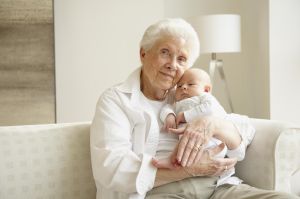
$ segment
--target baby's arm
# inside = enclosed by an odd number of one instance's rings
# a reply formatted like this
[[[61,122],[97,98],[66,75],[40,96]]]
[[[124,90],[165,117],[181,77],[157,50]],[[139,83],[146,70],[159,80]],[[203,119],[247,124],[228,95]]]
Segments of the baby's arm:
[[[163,131],[164,129],[167,133],[171,127],[173,129],[177,127],[176,124],[176,118],[174,114],[170,113],[166,118],[163,126]]]
[[[181,123],[185,123],[186,122],[184,114],[184,112],[179,112],[176,117],[176,124],[179,125]]]
[[[165,105],[162,109],[160,113],[160,118],[163,123],[163,127],[162,128],[163,130],[168,132],[169,128],[176,128],[176,116],[174,111],[172,105],[168,104],[166,105]]]
[[[201,96],[199,96],[199,104],[191,109],[184,111],[184,117],[187,123],[188,122],[192,121],[195,118],[201,116],[211,115],[224,117],[226,116],[226,112],[222,106],[220,104],[215,97],[210,94],[206,93]]]

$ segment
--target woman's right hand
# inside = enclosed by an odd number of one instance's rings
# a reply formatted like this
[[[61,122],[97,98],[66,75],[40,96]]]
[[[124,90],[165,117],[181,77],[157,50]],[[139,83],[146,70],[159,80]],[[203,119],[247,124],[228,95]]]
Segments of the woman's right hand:
[[[214,158],[215,155],[219,153],[224,149],[225,145],[224,143],[221,144],[213,148],[208,150],[204,150],[204,152],[199,162],[194,164],[189,167],[184,167],[185,171],[192,176],[219,176],[228,170],[234,168],[237,162],[237,158]]]
[[[172,168],[177,169],[181,169],[185,171],[190,176],[188,177],[197,176],[219,176],[224,172],[229,169],[233,168],[237,162],[237,158],[214,158],[215,155],[219,153],[224,149],[225,145],[223,142],[222,144],[210,149],[204,150],[203,154],[201,157],[200,161],[199,161],[188,167],[175,166]],[[156,160],[154,166],[160,169],[169,169],[171,168],[168,161],[168,165],[165,160],[159,161],[161,160]]]

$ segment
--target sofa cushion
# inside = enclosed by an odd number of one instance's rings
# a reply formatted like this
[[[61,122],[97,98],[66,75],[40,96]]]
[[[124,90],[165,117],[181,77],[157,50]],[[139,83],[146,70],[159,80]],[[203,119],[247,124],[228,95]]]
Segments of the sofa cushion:
[[[0,127],[0,198],[11,199],[23,198],[38,199],[46,198],[83,199],[95,199],[96,195],[96,190],[93,178],[90,160],[89,133],[89,123],[79,123],[75,124],[60,124],[40,125],[5,127]]]

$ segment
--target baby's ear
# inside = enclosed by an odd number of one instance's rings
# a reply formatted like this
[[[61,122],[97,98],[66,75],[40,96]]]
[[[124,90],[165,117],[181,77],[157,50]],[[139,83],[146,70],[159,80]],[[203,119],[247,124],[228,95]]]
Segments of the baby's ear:
[[[211,93],[211,86],[210,85],[206,85],[204,88],[204,91],[209,93],[210,91]]]

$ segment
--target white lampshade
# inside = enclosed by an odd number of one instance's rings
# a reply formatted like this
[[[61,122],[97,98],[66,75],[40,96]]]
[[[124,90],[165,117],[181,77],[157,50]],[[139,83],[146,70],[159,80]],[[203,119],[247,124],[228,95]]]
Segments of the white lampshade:
[[[193,24],[195,28],[198,33],[201,46],[201,53],[213,53],[236,52],[241,52],[241,44],[240,17],[239,15],[229,14],[219,14],[217,15],[209,15],[201,16],[196,18]]]

